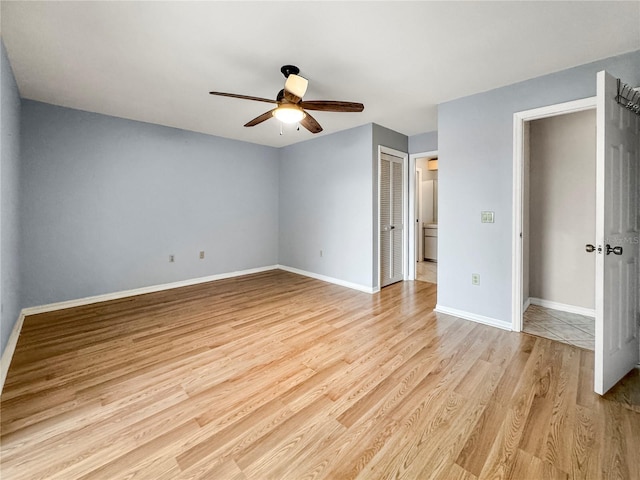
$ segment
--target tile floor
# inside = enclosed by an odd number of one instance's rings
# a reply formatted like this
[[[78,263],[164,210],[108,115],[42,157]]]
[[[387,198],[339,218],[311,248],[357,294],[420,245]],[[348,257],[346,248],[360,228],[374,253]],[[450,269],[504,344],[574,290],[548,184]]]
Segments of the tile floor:
[[[417,263],[416,268],[416,280],[428,282],[433,283],[437,283],[437,263],[429,261],[422,261]]]
[[[523,331],[538,336],[547,338],[574,345],[585,349],[594,350],[595,342],[595,322],[594,318],[552,309],[534,305],[530,305],[524,314]]]

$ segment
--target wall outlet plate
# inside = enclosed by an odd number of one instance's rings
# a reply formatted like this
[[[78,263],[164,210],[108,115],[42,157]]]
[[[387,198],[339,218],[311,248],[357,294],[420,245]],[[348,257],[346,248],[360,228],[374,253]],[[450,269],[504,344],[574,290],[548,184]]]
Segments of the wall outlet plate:
[[[492,211],[482,211],[481,214],[481,222],[484,223],[494,223],[494,212]]]
[[[472,285],[480,285],[480,275],[476,273],[475,273],[471,275],[472,281]]]

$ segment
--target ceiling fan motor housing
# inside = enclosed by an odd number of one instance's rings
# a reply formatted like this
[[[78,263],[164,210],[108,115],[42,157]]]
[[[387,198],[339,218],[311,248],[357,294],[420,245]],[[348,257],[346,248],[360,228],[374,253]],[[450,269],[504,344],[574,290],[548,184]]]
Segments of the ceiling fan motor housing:
[[[300,71],[298,67],[293,65],[285,65],[281,67],[281,71],[285,78],[288,78],[290,74],[298,75]]]

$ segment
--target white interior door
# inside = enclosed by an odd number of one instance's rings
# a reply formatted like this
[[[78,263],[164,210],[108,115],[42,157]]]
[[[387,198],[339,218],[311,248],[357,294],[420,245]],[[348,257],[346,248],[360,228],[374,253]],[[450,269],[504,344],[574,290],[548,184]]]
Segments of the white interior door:
[[[602,70],[597,77],[597,143],[596,240],[598,244],[596,263],[596,331],[594,388],[596,393],[604,394],[639,363],[640,352],[638,331],[640,304],[639,282],[640,272],[640,218],[639,205],[640,200],[639,133],[640,117],[619,105],[615,99],[617,91],[616,79]]]
[[[404,214],[403,209],[404,189],[404,159],[381,151],[379,169],[380,207],[380,280],[381,287],[403,280],[404,276],[404,255],[403,251],[404,229]]]

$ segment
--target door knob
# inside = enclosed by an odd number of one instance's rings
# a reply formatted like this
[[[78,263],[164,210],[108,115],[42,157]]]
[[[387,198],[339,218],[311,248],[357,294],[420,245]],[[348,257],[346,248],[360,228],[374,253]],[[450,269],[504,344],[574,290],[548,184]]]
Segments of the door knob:
[[[595,251],[595,246],[591,244],[586,244],[585,248],[586,252],[590,253]]]
[[[623,249],[621,246],[611,247],[608,243],[606,246],[606,254],[609,255],[610,253],[614,253],[616,255],[622,255],[623,251]]]

